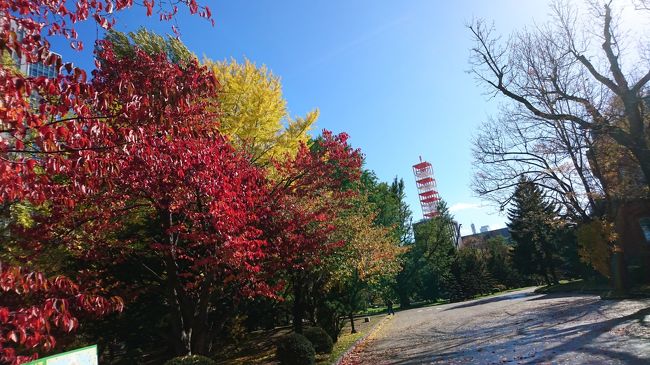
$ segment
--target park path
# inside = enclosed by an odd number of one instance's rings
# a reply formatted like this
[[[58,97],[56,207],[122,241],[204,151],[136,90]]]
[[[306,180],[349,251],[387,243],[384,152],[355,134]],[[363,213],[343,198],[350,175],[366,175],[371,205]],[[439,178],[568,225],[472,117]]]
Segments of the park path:
[[[345,364],[529,364],[650,364],[650,299],[613,301],[590,295],[535,295],[531,288],[502,295],[471,301],[409,310],[400,312],[367,341],[350,354]]]

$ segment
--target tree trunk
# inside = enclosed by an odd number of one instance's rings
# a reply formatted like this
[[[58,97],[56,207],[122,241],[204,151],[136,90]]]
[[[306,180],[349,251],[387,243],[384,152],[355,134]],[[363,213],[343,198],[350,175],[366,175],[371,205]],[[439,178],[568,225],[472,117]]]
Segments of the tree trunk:
[[[627,293],[629,288],[628,283],[627,266],[625,258],[624,252],[619,250],[614,252],[611,259],[612,266],[611,270],[612,282],[613,287],[616,294],[622,295]]]
[[[558,281],[555,267],[555,263],[554,263],[552,254],[549,250],[545,252],[546,259],[546,263],[547,269],[550,274],[551,279],[553,284],[558,284]]]
[[[304,300],[304,295],[302,286],[299,279],[294,279],[293,288],[294,300],[292,309],[293,319],[293,328],[296,333],[303,334],[303,318],[305,309]]]
[[[169,298],[171,310],[172,311],[170,320],[171,344],[175,355],[180,356],[190,353],[189,345],[185,339],[187,338],[186,334],[184,333],[182,316],[179,303],[177,301],[176,295],[172,293]],[[170,290],[173,292],[173,289]]]
[[[308,319],[311,324],[315,324],[316,322],[316,305],[312,303],[308,308],[307,310],[308,314]]]
[[[400,308],[404,309],[405,308],[409,308],[410,306],[410,299],[408,293],[404,292],[406,291],[398,291],[399,300],[400,304]]]
[[[172,346],[176,355],[181,356],[187,354],[191,354],[191,330],[188,331],[188,319],[186,315],[186,300],[184,292],[178,276],[178,271],[177,264],[175,260],[175,247],[177,243],[176,238],[173,234],[169,234],[166,238],[169,242],[170,250],[165,253],[164,262],[166,275],[168,299],[171,310],[170,326]],[[173,216],[169,211],[161,210],[158,213],[163,232],[167,232],[169,228],[173,225]]]
[[[357,333],[356,329],[355,328],[354,317],[353,312],[349,312],[349,318],[351,326],[351,334]]]
[[[631,149],[632,154],[635,156],[639,163],[640,168],[644,176],[645,184],[646,186],[650,187],[650,150],[648,150],[647,142],[646,144],[644,140],[643,142],[639,142],[640,146],[636,148]]]
[[[196,314],[192,319],[192,354],[209,355],[210,339],[211,337],[209,331],[208,314],[210,303],[210,291],[213,281],[208,279],[206,279],[202,284],[200,297],[196,306]]]
[[[168,289],[169,294],[168,299],[171,311],[170,329],[172,333],[171,339],[175,355],[180,356],[192,353],[191,344],[191,330],[187,331],[187,319],[184,315],[185,309],[183,308],[184,304],[183,294],[179,291],[177,285],[178,281],[176,277],[175,266],[173,260],[170,256],[166,261],[169,288]]]
[[[556,272],[553,264],[550,269],[551,277],[553,284],[557,284],[559,283]]]
[[[548,271],[546,267],[543,268],[543,273],[545,281],[548,286],[551,286],[552,284],[549,276]]]

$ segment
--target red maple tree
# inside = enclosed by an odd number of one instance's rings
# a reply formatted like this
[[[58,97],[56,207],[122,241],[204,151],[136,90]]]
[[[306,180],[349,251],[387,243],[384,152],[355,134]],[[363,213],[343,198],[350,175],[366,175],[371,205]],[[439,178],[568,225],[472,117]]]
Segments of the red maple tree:
[[[0,363],[20,363],[32,360],[38,357],[34,350],[50,351],[57,343],[53,335],[56,331],[67,333],[74,331],[79,326],[77,317],[81,314],[99,316],[122,309],[123,303],[119,297],[107,298],[80,292],[79,287],[66,277],[60,276],[46,278],[44,274],[18,267],[0,264]]]
[[[310,269],[319,264],[322,258],[344,243],[331,240],[330,235],[336,228],[332,222],[338,211],[344,208],[348,197],[356,192],[349,187],[360,178],[363,158],[360,150],[351,148],[348,143],[348,135],[344,133],[336,135],[324,129],[322,135],[309,146],[302,144],[296,156],[276,165],[279,177],[272,190],[274,210],[268,232],[270,241],[273,242],[268,251],[270,264],[275,271],[284,272],[293,293],[293,319],[294,329],[298,332],[302,332],[302,321],[306,296],[305,281]]]
[[[212,74],[194,60],[172,65],[163,54],[149,55],[136,49],[136,58],[118,58],[109,42],[98,42],[97,67],[89,81],[86,72],[49,55],[49,46],[41,34],[68,36],[73,47],[82,48],[72,24],[91,17],[106,29],[113,25],[111,13],[130,7],[133,1],[81,0],[70,10],[66,1],[0,0],[0,50],[26,57],[27,61],[54,64],[62,71],[56,78],[27,77],[3,65],[0,75],[0,203],[27,201],[35,205],[47,203],[48,212],[31,231],[20,231],[19,246],[36,256],[50,241],[62,246],[79,262],[105,263],[102,267],[80,272],[78,285],[60,275],[47,280],[42,273],[4,263],[0,272],[0,323],[0,362],[18,364],[54,347],[54,327],[67,331],[75,330],[80,313],[103,315],[122,308],[122,300],[106,298],[112,290],[128,287],[129,283],[107,282],[111,265],[130,253],[134,239],[149,246],[159,259],[163,269],[159,274],[171,312],[171,331],[176,353],[206,353],[211,345],[208,315],[218,309],[213,302],[216,292],[231,284],[237,287],[237,296],[274,295],[267,279],[280,269],[294,274],[317,264],[337,243],[329,240],[331,216],[345,197],[345,184],[359,178],[362,154],[348,146],[346,134],[335,136],[326,131],[310,146],[302,145],[295,158],[275,165],[279,179],[269,180],[218,133],[218,116],[208,112],[217,84]],[[145,217],[157,228],[152,235],[117,240],[133,212]],[[210,19],[210,10],[188,1],[189,11]],[[166,20],[178,10],[173,6],[158,13]],[[154,1],[144,1],[148,16],[154,11]],[[15,28],[25,32],[18,38]]]
[[[47,202],[55,212],[63,206],[73,207],[80,201],[75,198],[96,193],[96,189],[105,189],[105,172],[119,167],[110,157],[115,150],[132,143],[145,134],[148,126],[139,122],[143,113],[155,114],[154,107],[139,99],[134,87],[127,92],[123,89],[116,93],[105,92],[107,86],[98,75],[93,82],[89,82],[85,71],[63,63],[59,57],[49,53],[49,44],[44,36],[60,35],[69,39],[73,48],[80,49],[84,46],[78,39],[73,24],[90,18],[108,30],[114,23],[112,13],[133,6],[132,0],[79,0],[73,4],[63,0],[0,0],[0,54],[15,56],[29,63],[41,62],[61,70],[56,78],[29,77],[4,64],[0,69],[0,205],[23,200],[37,205]],[[121,300],[90,294],[65,277],[46,278],[44,274],[24,267],[0,264],[0,362],[16,364],[38,357],[38,351],[49,351],[55,344],[54,327],[69,333],[77,327],[77,315],[84,313],[103,315],[122,308]],[[213,79],[191,73],[169,75],[172,82],[186,76],[197,78],[182,87],[191,88],[193,81],[214,84]],[[186,3],[191,13],[210,19],[210,10],[192,0]],[[162,19],[171,19],[178,10],[175,5],[160,3],[157,11]],[[154,0],[143,2],[149,16],[153,13]],[[158,90],[165,96],[165,85],[177,92],[178,85],[165,84]],[[112,69],[114,80],[124,70]],[[68,178],[62,185],[60,177]],[[185,106],[179,98],[180,109]],[[38,244],[30,247],[38,250]]]

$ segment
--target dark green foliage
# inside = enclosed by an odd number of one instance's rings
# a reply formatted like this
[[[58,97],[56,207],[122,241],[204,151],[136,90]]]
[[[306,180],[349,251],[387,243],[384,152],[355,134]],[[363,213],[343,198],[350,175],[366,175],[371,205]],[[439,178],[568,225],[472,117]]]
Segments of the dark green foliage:
[[[496,288],[515,288],[523,285],[521,276],[515,268],[514,268],[512,260],[512,247],[503,236],[499,236],[487,240],[485,249],[487,262],[486,263],[488,271],[496,283]]]
[[[429,300],[435,300],[444,297],[446,290],[445,285],[450,275],[450,271],[456,250],[454,246],[452,234],[452,218],[447,209],[445,203],[441,202],[438,208],[440,215],[434,218],[414,224],[414,234],[415,242],[409,253],[408,264],[414,266],[411,270],[411,284],[415,284],[415,295],[418,299]]]
[[[587,278],[594,277],[599,275],[592,267],[584,262],[582,262],[578,253],[578,242],[576,234],[576,225],[565,225],[557,230],[556,235],[558,246],[558,255],[560,259],[558,270],[561,276],[568,278]]]
[[[165,365],[216,365],[216,362],[213,360],[204,356],[196,355],[189,355],[187,356],[177,357],[170,360],[165,363]]]
[[[428,301],[447,299],[455,301],[471,298],[475,296],[517,287],[523,284],[522,277],[514,267],[512,257],[513,248],[511,243],[501,236],[485,240],[480,237],[471,242],[467,242],[469,246],[457,250],[454,245],[453,236],[453,220],[443,201],[439,207],[440,216],[414,224],[414,242],[408,246],[409,250],[403,257],[401,272],[396,277],[396,291],[402,308],[409,306],[411,300]]]
[[[311,342],[303,335],[296,333],[292,333],[282,338],[278,343],[276,349],[276,356],[282,365],[311,365],[315,363],[315,351]]]
[[[411,219],[412,214],[409,207],[405,201],[406,198],[404,181],[396,177],[391,184],[377,182],[377,179],[372,171],[365,171],[362,177],[363,189],[368,189],[368,200],[376,206],[378,213],[375,222],[378,225],[392,228],[394,237],[402,244],[406,244],[412,242]]]
[[[123,57],[135,57],[135,45],[150,55],[156,55],[162,53],[166,54],[170,63],[182,64],[196,57],[179,39],[168,35],[164,37],[154,33],[144,28],[140,28],[135,32],[124,33],[113,30],[108,31],[105,37],[106,40],[111,41],[118,56]]]
[[[444,298],[448,288],[446,286],[449,281],[451,264],[454,258],[455,252],[452,235],[452,218],[443,202],[440,203],[439,208],[440,215],[432,219],[422,221],[413,225],[414,242],[406,245],[409,249],[402,257],[402,268],[396,278],[396,291],[401,308],[407,308],[412,300],[436,300],[440,298]]]
[[[263,297],[240,300],[238,304],[237,309],[246,315],[244,323],[248,331],[262,330],[270,330],[277,326],[287,325],[289,321],[287,303],[278,301],[275,299]]]
[[[451,279],[453,282],[447,285],[449,291],[448,295],[450,300],[455,301],[468,299],[478,295],[490,293],[497,285],[490,273],[487,267],[487,259],[483,250],[476,248],[463,248],[458,251],[454,260],[451,266]]]
[[[522,177],[519,182],[512,199],[513,206],[508,212],[508,216],[511,221],[508,225],[515,245],[513,259],[516,267],[521,273],[531,278],[536,274],[543,278],[547,284],[557,283],[557,275],[556,270],[558,258],[557,235],[559,224],[555,208],[552,204],[546,201],[542,191],[534,182]]]
[[[316,311],[316,321],[320,328],[324,329],[333,341],[336,342],[344,324],[342,317],[345,313],[345,307],[339,300],[327,299],[320,302]]]
[[[331,336],[323,329],[319,327],[309,327],[304,329],[303,334],[312,344],[316,352],[320,354],[327,353],[331,353],[333,348],[333,341]]]

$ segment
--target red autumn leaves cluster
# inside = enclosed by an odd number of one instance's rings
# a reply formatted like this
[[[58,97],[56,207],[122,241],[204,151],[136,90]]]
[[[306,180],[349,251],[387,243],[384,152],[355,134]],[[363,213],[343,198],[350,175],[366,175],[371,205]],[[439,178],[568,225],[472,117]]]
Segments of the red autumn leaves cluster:
[[[56,344],[55,336],[51,335],[57,331],[65,333],[74,331],[78,326],[77,314],[84,313],[100,316],[115,310],[121,310],[123,304],[121,298],[113,297],[108,299],[101,296],[91,295],[80,293],[78,285],[63,276],[58,276],[50,279],[45,277],[42,273],[29,271],[23,268],[1,265],[0,270],[0,293],[3,305],[0,309],[0,325],[3,345],[1,357],[3,362],[22,362],[32,360],[34,356],[19,355],[16,350],[20,348],[41,348],[46,351],[53,348]]]
[[[134,58],[117,57],[110,42],[98,42],[97,67],[90,80],[85,72],[47,54],[48,45],[40,36],[41,31],[76,39],[76,32],[67,25],[91,16],[102,26],[110,27],[109,13],[132,6],[132,1],[78,1],[74,10],[68,9],[66,1],[0,1],[0,50],[58,66],[61,72],[55,79],[27,77],[7,67],[0,68],[0,205],[21,202],[48,207],[32,228],[14,227],[13,233],[22,255],[0,265],[0,363],[19,364],[55,347],[55,335],[76,330],[79,315],[102,316],[122,309],[123,301],[110,295],[129,286],[129,282],[109,282],[111,265],[129,255],[134,240],[146,245],[159,258],[176,338],[181,349],[199,351],[214,291],[236,282],[237,296],[273,295],[273,272],[303,268],[318,261],[319,256],[337,244],[328,241],[335,206],[345,196],[344,185],[360,177],[361,153],[348,147],[346,134],[334,135],[326,131],[312,146],[302,145],[294,157],[275,164],[273,178],[230,145],[219,132],[218,116],[210,112],[218,80],[195,60],[173,65],[164,54],[150,55],[138,50]],[[62,276],[49,277],[22,264],[31,262],[50,245],[57,245],[78,261],[103,263],[81,272],[75,282]],[[125,230],[134,214],[156,226],[154,234],[119,239],[117,233]],[[210,19],[210,11],[190,1],[190,11]],[[17,39],[16,25],[25,31],[25,38]],[[154,1],[146,2],[148,13],[152,11]],[[178,11],[174,7],[160,18]]]

